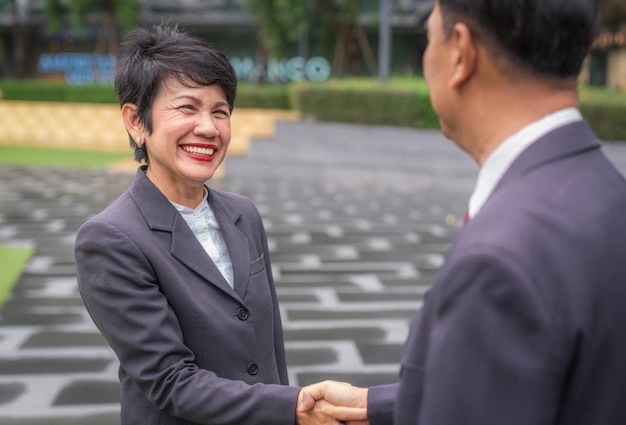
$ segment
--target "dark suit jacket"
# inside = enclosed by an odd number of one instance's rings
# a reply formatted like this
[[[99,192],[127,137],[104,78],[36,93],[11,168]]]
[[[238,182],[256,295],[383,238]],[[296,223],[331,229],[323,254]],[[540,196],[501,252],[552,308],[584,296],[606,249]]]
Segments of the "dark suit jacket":
[[[76,241],[76,258],[79,289],[89,313],[119,358],[120,365],[122,423],[126,425],[189,424],[293,424],[299,389],[286,386],[288,382],[281,321],[270,266],[266,237],[259,213],[249,199],[242,196],[210,189],[208,198],[217,218],[232,260],[234,273],[234,290],[229,286],[177,211],[140,169],[129,189],[101,213],[80,227]]]
[[[555,424],[579,425],[626,424],[626,193],[626,182],[599,149],[600,145],[585,122],[579,122],[555,130],[534,143],[515,160],[481,210],[458,234],[420,312],[413,323],[403,354],[400,385],[373,388],[369,395],[372,425],[389,422],[395,394],[395,424],[532,425]]]

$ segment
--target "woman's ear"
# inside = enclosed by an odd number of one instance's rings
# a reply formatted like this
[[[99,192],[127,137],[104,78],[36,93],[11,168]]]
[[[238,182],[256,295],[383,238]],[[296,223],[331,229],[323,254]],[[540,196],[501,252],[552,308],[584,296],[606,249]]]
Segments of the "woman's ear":
[[[477,50],[476,40],[473,36],[468,26],[463,23],[457,23],[454,26],[450,42],[454,43],[454,65],[454,70],[450,82],[450,87],[457,89],[467,82],[476,70],[478,53]]]
[[[142,144],[140,142],[143,138],[144,127],[137,112],[138,110],[137,106],[131,103],[126,103],[121,107],[122,115],[125,126],[128,132],[134,140],[136,140],[138,144]]]

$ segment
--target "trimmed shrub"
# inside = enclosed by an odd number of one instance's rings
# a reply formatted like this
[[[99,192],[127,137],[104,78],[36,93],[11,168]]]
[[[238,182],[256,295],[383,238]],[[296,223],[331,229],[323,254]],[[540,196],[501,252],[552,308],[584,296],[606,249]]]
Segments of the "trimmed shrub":
[[[0,99],[11,100],[36,101],[72,102],[85,103],[118,103],[117,98],[112,85],[89,85],[73,86],[62,81],[40,80],[0,80]],[[238,87],[238,92],[235,104],[236,107],[255,108],[290,109],[288,91],[287,86],[271,85],[258,85],[242,83]]]
[[[37,80],[0,80],[1,99],[10,100],[37,101],[71,102],[88,103],[117,103],[117,99],[112,85],[93,85],[75,86],[69,85],[63,81]]]
[[[287,85],[261,85],[249,83],[238,83],[237,96],[235,102],[235,108],[250,108],[273,109],[292,109],[289,100],[289,90]]]
[[[599,138],[604,140],[619,141],[626,141],[626,92],[599,87],[580,86],[579,91],[580,109],[583,116],[587,119]]]
[[[375,80],[340,80],[321,83],[306,82],[291,85],[291,93],[292,105],[304,115],[309,115],[318,120],[378,125],[429,128],[438,128],[438,120],[430,104],[427,90],[422,90],[415,81],[404,84],[400,82],[381,83]]]

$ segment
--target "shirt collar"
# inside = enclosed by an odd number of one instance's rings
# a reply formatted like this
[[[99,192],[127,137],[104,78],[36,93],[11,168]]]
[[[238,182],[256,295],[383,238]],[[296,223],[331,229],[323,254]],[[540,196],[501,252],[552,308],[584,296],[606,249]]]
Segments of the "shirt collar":
[[[550,114],[524,127],[503,141],[490,155],[480,169],[475,189],[470,198],[468,213],[469,217],[474,217],[484,204],[503,175],[516,158],[529,146],[544,135],[558,128],[583,119],[578,109],[574,107],[568,107]]]
[[[170,201],[171,203],[179,212],[185,219],[189,218],[196,217],[196,213],[198,213],[205,218],[208,226],[215,229],[219,229],[220,227],[218,222],[212,209],[209,204],[208,199],[208,191],[205,187],[203,198],[197,207],[192,208]]]

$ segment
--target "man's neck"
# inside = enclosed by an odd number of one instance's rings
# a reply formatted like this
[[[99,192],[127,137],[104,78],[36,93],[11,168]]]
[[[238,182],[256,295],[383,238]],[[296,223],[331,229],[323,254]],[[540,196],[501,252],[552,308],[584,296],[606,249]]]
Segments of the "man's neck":
[[[480,167],[489,156],[503,141],[523,128],[547,115],[564,108],[578,106],[578,100],[575,90],[547,90],[545,86],[540,87],[527,84],[509,87],[501,91],[490,90],[491,96],[477,100],[474,105],[468,106],[477,112],[472,115],[466,126],[462,138],[467,140],[467,143],[459,143],[477,163]]]

